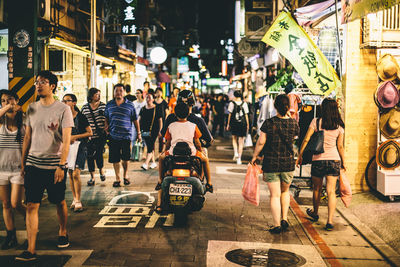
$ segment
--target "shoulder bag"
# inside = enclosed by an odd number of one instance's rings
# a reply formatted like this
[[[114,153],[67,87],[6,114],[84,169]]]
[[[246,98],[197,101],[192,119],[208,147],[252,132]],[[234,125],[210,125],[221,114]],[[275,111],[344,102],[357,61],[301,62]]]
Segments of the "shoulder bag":
[[[150,129],[149,131],[141,131],[142,138],[143,137],[150,137],[151,135],[151,133],[155,117],[156,107],[155,105],[154,109],[153,116],[151,124]]]
[[[324,153],[324,131],[319,129],[319,126],[321,118],[318,118],[316,122],[317,126],[317,131],[313,133],[304,151],[312,154],[320,154]]]

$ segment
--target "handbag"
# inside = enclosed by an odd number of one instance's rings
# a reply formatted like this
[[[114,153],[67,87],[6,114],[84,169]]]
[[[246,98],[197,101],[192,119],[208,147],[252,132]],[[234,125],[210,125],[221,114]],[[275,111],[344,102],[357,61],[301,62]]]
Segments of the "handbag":
[[[313,133],[304,151],[312,154],[320,154],[324,153],[324,131],[319,129],[319,123],[321,118],[318,118],[316,123],[317,125],[317,131]]]
[[[151,123],[150,130],[148,131],[141,131],[142,138],[143,137],[150,137],[151,135],[151,133],[154,121],[155,115],[156,107],[154,107],[153,118]]]
[[[90,103],[88,103],[88,107],[93,120],[95,125],[96,131],[98,135],[98,138],[90,139],[87,144],[87,152],[88,152],[87,156],[91,158],[95,156],[97,152],[97,148],[99,145],[97,144],[101,144],[104,146],[107,140],[105,139],[107,139],[104,131],[100,130],[100,128],[99,128],[92,109],[90,105]]]
[[[136,161],[140,161],[141,159],[143,148],[143,143],[137,140],[136,141],[134,145],[133,144],[132,156],[132,160]]]
[[[244,143],[244,147],[253,147],[253,144],[251,135],[248,133],[246,136]]]
[[[70,170],[75,170],[77,155],[79,148],[81,142],[79,141],[75,141],[74,143],[70,144],[69,155],[68,153],[67,162],[67,168]]]

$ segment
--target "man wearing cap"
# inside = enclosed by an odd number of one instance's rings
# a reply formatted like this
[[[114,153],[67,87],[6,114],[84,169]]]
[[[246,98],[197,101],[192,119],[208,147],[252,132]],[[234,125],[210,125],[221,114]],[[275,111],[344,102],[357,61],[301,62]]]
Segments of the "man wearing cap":
[[[27,206],[26,221],[28,240],[28,249],[15,258],[16,260],[25,261],[31,261],[36,259],[36,240],[39,220],[38,213],[44,190],[46,189],[50,203],[56,204],[59,226],[57,248],[65,248],[69,246],[69,241],[66,227],[68,214],[65,200],[66,178],[66,163],[68,154],[71,135],[71,130],[74,125],[72,113],[68,106],[54,99],[54,93],[57,87],[58,78],[49,71],[40,71],[35,82],[36,90],[40,100],[29,105],[26,116],[26,131],[22,151],[21,176],[25,177],[25,191]]]

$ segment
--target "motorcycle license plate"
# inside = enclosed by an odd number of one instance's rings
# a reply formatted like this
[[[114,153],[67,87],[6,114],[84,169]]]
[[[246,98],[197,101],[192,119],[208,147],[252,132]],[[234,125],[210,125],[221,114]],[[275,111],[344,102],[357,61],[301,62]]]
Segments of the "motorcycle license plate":
[[[169,189],[169,195],[182,196],[191,196],[192,194],[192,185],[190,184],[175,184],[171,183]]]

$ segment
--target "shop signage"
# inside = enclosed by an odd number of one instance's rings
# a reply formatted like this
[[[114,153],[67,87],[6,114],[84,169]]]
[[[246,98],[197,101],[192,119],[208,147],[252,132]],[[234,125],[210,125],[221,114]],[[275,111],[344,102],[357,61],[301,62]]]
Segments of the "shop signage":
[[[137,4],[137,0],[121,0],[121,5],[122,9],[120,21],[121,21],[121,35],[138,35],[138,30],[136,26],[136,16]]]
[[[179,57],[178,66],[178,72],[180,73],[184,73],[189,71],[189,58],[187,57],[181,57],[180,59]]]
[[[398,0],[347,0],[342,2],[342,24],[361,18],[365,16],[370,13],[375,13],[378,11],[390,8],[391,7],[400,3],[400,1]]]
[[[288,59],[302,78],[310,90],[315,94],[324,95],[328,95],[334,90],[341,87],[341,83],[335,71],[330,63],[318,48],[312,41],[304,30],[297,24],[289,13],[285,12],[281,12],[263,38],[262,41],[275,48],[286,58]]]
[[[7,54],[8,48],[8,34],[1,34],[0,37],[0,54]]]

